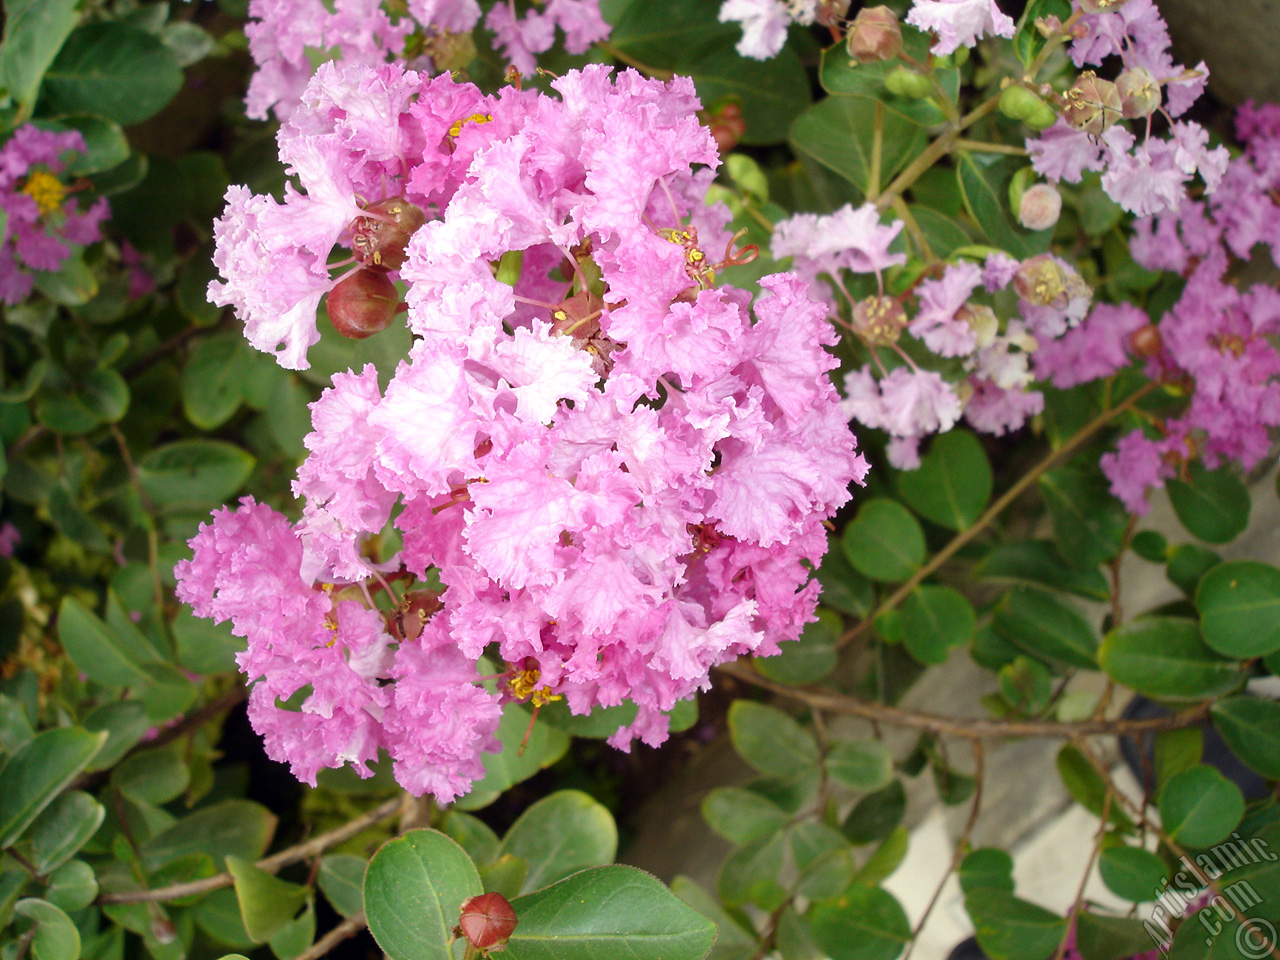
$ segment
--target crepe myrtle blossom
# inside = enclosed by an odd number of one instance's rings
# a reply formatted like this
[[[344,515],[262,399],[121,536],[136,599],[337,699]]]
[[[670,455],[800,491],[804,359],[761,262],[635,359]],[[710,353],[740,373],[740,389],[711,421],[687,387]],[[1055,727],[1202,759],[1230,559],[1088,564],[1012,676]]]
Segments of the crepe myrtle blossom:
[[[105,197],[82,210],[63,179],[68,155],[85,151],[83,136],[77,131],[46,131],[27,124],[18,127],[0,149],[0,208],[8,218],[0,244],[0,299],[12,306],[29,297],[38,273],[56,272],[73,253],[73,248],[85,246],[101,239],[101,224],[111,213]]]
[[[1051,181],[1079,182],[1086,171],[1102,172],[1102,189],[1124,209],[1141,217],[1178,208],[1194,178],[1199,177],[1208,194],[1217,189],[1230,158],[1225,147],[1210,147],[1208,134],[1199,124],[1179,119],[1202,93],[1209,74],[1204,62],[1191,70],[1173,61],[1168,30],[1152,0],[1128,0],[1121,4],[1076,3],[1079,18],[1072,30],[1068,50],[1077,67],[1120,62],[1114,83],[1087,69],[1060,100],[1061,116],[1053,126],[1026,142],[1034,169]],[[1150,117],[1160,111],[1169,122],[1169,136],[1152,137]],[[1124,120],[1136,121],[1137,134],[1126,127]]]
[[[719,157],[689,79],[659,81],[594,65],[552,81],[556,97],[510,86],[492,97],[446,76],[429,79],[395,66],[322,66],[279,142],[302,184],[279,203],[233,187],[218,232],[218,263],[227,278],[211,291],[246,317],[246,335],[290,365],[304,365],[335,242],[351,246],[360,270],[398,278],[415,342],[384,386],[372,366],[339,374],[312,407],[312,428],[293,491],[304,502],[298,522],[251,500],[218,512],[191,542],[193,557],[178,566],[179,595],[200,615],[229,621],[248,644],[238,663],[253,684],[250,716],[272,755],[310,783],[318,769],[350,762],[359,773],[384,751],[404,788],[450,801],[480,775],[503,705],[564,699],[575,714],[632,700],[639,712],[610,742],[662,742],[673,705],[708,686],[711,666],[743,654],[770,655],[814,617],[818,586],[810,578],[827,545],[824,524],[867,471],[828,377],[836,334],[799,275],[765,276],[758,299],[721,281],[751,257],[726,233],[727,211],[703,202]],[[365,221],[388,194],[425,212],[407,239]],[[393,529],[402,547],[392,556],[379,555],[377,544]]]
[[[475,0],[250,0],[245,33],[257,68],[246,95],[246,111],[251,118],[266,120],[271,112],[284,122],[297,110],[314,69],[313,56],[322,51],[343,62],[376,66],[394,60],[412,60],[415,67],[438,73],[465,66],[475,52],[469,35],[480,21],[481,9]],[[489,11],[484,25],[494,33],[500,52],[514,68],[526,74],[536,70],[536,56],[552,48],[558,28],[570,53],[584,54],[592,44],[608,38],[609,28],[599,12],[599,0],[547,0],[517,19],[513,0],[498,0]]]
[[[942,56],[952,53],[959,47],[973,47],[982,36],[991,35],[1012,38],[1015,28],[1013,20],[1001,11],[994,0],[915,0],[906,18],[906,22],[922,30],[934,32],[938,39],[931,49],[932,54]]]
[[[851,333],[859,365],[845,373],[843,411],[861,425],[886,431],[888,460],[900,470],[919,467],[919,445],[925,437],[951,429],[962,417],[976,430],[999,435],[1018,428],[1043,408],[1043,395],[1032,387],[1031,361],[1037,349],[1067,334],[1086,316],[1092,291],[1069,264],[1047,253],[1020,262],[1002,254],[992,254],[982,265],[966,260],[946,264],[905,292],[894,296],[886,292],[885,272],[906,263],[906,253],[894,251],[903,223],[882,224],[874,203],[855,209],[847,205],[830,215],[798,214],[776,225],[771,252],[777,258],[791,257],[794,271],[809,282],[810,295],[826,305],[834,322]],[[992,307],[991,295],[1011,286],[1017,298],[1016,313],[1000,319]],[[854,295],[856,274],[875,274],[876,293]]]
[[[838,24],[850,8],[850,0],[723,0],[718,17],[721,22],[737,22],[742,25],[743,35],[735,47],[741,56],[762,60],[769,59],[777,55],[785,43],[788,26],[793,23],[804,25],[818,23],[829,26]]]

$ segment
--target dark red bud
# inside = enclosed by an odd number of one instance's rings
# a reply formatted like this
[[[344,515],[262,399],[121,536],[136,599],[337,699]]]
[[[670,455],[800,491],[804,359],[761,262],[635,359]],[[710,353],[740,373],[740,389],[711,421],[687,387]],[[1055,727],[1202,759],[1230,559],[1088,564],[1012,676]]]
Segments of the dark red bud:
[[[1137,355],[1148,358],[1157,356],[1162,351],[1162,338],[1157,327],[1152,324],[1148,324],[1135,331],[1131,336],[1131,345],[1133,350]]]
[[[464,937],[476,948],[482,951],[503,947],[519,922],[511,905],[501,894],[490,892],[471,898],[462,905],[460,921],[457,930]]]
[[[399,296],[394,285],[385,274],[361,268],[341,280],[328,294],[327,307],[330,320],[339,333],[348,338],[362,339],[387,328],[394,318],[400,306]]]
[[[414,232],[426,222],[426,216],[420,208],[401,197],[391,197],[365,207],[366,215],[356,219],[351,224],[353,252],[356,260],[373,270],[398,270],[405,261],[407,244]]]

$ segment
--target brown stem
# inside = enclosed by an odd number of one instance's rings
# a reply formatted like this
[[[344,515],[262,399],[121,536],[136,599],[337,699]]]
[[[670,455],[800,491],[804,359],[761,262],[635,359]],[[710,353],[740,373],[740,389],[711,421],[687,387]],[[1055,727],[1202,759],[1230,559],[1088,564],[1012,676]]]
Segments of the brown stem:
[[[780,695],[801,701],[813,708],[844,715],[850,715],[939,735],[971,739],[1014,737],[1036,737],[1069,739],[1097,735],[1131,735],[1200,726],[1209,719],[1209,701],[1168,716],[1142,719],[1089,720],[1069,722],[1012,719],[958,718],[905,709],[889,705],[860,700],[835,692],[792,686],[771,681],[741,663],[727,663],[716,668],[722,673]]]
[[[296,956],[293,960],[318,960],[326,955],[341,942],[360,932],[367,927],[367,920],[362,912],[344,920],[304,952]]]
[[[356,835],[375,823],[392,816],[401,810],[407,795],[399,795],[342,826],[258,861],[256,865],[259,869],[272,873],[289,864],[308,859]],[[234,879],[230,873],[222,873],[215,876],[159,888],[100,895],[98,903],[133,903],[171,900],[211,891],[233,885]]]
[[[945,546],[891,594],[866,618],[846,631],[838,638],[837,647],[842,648],[866,632],[880,615],[896,607],[922,582],[981,532],[1045,472],[1075,450],[1113,419],[1130,408],[1160,385],[1158,381],[1149,381],[1116,406],[1099,414],[1056,450],[1051,451],[988,508],[974,524],[959,533]]]
[[[1078,920],[1081,910],[1086,887],[1106,834],[1111,807],[1116,791],[1110,779],[1106,779],[1107,786],[1102,808],[1100,821],[1093,846],[1078,887],[1068,919],[1068,924],[1055,952],[1053,960],[1063,960],[1074,924],[1078,930]]]

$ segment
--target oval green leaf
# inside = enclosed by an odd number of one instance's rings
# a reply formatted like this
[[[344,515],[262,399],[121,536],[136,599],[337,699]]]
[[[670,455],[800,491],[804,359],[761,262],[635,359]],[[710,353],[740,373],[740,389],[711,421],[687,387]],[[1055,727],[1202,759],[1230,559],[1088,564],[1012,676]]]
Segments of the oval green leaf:
[[[1201,617],[1201,633],[1209,647],[1226,656],[1242,659],[1265,656],[1280,649],[1280,569],[1267,564],[1250,561],[1221,563],[1204,575],[1196,591],[1196,605]]]
[[[143,30],[121,22],[99,22],[80,27],[70,35],[45,75],[43,92],[54,112],[97,114],[123,125],[135,124],[151,117],[166,105],[182,86],[183,74],[172,52],[157,38]]]
[[[1250,511],[1250,497],[1247,489],[1229,466],[1210,471],[1193,462],[1188,471],[1189,480],[1171,479],[1166,484],[1170,500],[1179,519],[1190,533],[1207,543],[1222,544],[1232,540],[1244,530],[1248,523]]]
[[[1164,881],[1169,877],[1169,870],[1163,860],[1154,853],[1140,847],[1116,846],[1102,851],[1099,860],[1099,871],[1104,882],[1110,890],[1119,896],[1135,903],[1147,902],[1158,898],[1167,885]]]
[[[140,481],[145,491],[158,508],[206,510],[209,503],[220,503],[229,499],[248,478],[255,464],[254,458],[239,446],[220,440],[192,439],[177,441],[161,446],[142,457],[138,464]]]
[[[93,733],[74,726],[45,731],[35,736],[7,761],[0,773],[0,849],[12,846],[39,815],[87,765],[106,739],[106,733]]]
[[[32,825],[32,863],[40,874],[47,875],[82,848],[97,830],[105,817],[105,807],[88,794],[77,790],[62,793],[41,813]]]
[[[1173,775],[1160,793],[1158,804],[1163,829],[1173,839],[1186,846],[1205,847],[1223,840],[1239,825],[1244,813],[1244,801],[1240,788],[1224,777],[1216,768],[1200,765]]]
[[[614,819],[606,808],[584,792],[573,790],[560,790],[531,805],[510,828],[498,849],[497,856],[512,855],[528,861],[529,869],[520,892],[527,893],[541,888],[588,867],[611,863],[616,853],[618,837]]]
[[[1240,696],[1219,701],[1212,706],[1211,711],[1214,725],[1230,749],[1242,762],[1268,779],[1280,780],[1280,703],[1247,696]]]
[[[901,609],[900,627],[904,645],[914,658],[925,664],[940,664],[946,660],[952,648],[965,645],[972,639],[976,624],[976,615],[972,606],[964,596],[950,586],[924,585],[916,588],[907,598]]]
[[[911,513],[897,501],[885,498],[874,498],[864,502],[844,533],[842,543],[845,555],[855,569],[874,580],[889,582],[905,580],[924,562],[926,548],[923,531]]]
[[[731,738],[735,749],[756,770],[767,775],[786,776],[816,764],[818,760],[818,748],[813,736],[791,717],[777,708],[746,700],[736,700],[730,707],[728,719]]]
[[[710,950],[716,938],[715,924],[679,899],[658,879],[633,867],[611,865],[585,870],[528,896],[517,898],[512,904],[519,922],[503,954],[504,960],[589,960],[611,957],[625,957],[629,960],[701,960]]]
[[[81,944],[79,932],[66,913],[51,903],[41,899],[30,898],[17,901],[14,907],[14,913],[31,921],[36,927],[30,949],[37,960],[79,960]]]
[[[1009,893],[989,887],[974,889],[966,898],[965,905],[974,923],[976,939],[987,955],[1005,960],[1043,960],[1051,955],[1061,941],[1066,925],[1065,919],[1036,905],[1020,899]]]
[[[1084,669],[1097,669],[1098,638],[1093,627],[1074,607],[1052,595],[1036,590],[1018,588],[1009,592],[998,607],[993,624],[999,635],[1028,654],[1053,664]]]
[[[1107,634],[1099,651],[1099,664],[1114,680],[1150,697],[1177,700],[1193,700],[1222,694],[1235,687],[1241,680],[1239,664],[1216,655],[1203,643],[1195,620],[1175,617],[1146,617],[1131,621]]]
[[[816,902],[806,916],[813,939],[832,960],[892,960],[898,956],[911,936],[911,927],[904,910],[894,896],[880,887],[854,883],[838,898]]]
[[[383,845],[371,860],[364,879],[364,903],[370,931],[384,952],[394,960],[453,960],[448,943],[459,921],[462,902],[483,892],[479,876],[472,861],[456,843],[438,831],[421,829],[411,831]]]
[[[993,475],[987,456],[976,436],[966,429],[954,429],[935,438],[917,470],[898,473],[898,490],[908,505],[926,519],[952,530],[965,530],[980,517],[992,493]]]
[[[877,740],[845,740],[836,744],[828,754],[825,761],[828,774],[837,781],[856,791],[869,792],[882,789],[892,781],[894,767],[892,754],[884,744]]]

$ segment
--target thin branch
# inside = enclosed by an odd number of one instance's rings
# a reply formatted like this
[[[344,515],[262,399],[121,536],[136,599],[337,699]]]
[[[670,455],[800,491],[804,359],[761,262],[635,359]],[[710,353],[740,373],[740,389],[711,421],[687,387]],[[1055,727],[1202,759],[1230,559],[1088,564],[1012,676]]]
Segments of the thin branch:
[[[716,668],[722,673],[780,695],[801,701],[813,708],[940,735],[972,739],[1015,737],[1035,737],[1065,739],[1099,735],[1130,735],[1201,726],[1208,720],[1210,702],[1206,702],[1168,716],[1142,719],[1096,719],[1068,722],[1008,719],[958,718],[911,710],[857,699],[835,692],[775,683],[740,663],[728,663]]]
[[[399,812],[404,804],[406,795],[401,794],[342,826],[258,861],[256,867],[272,874],[289,864],[308,859],[356,835],[374,824]],[[222,873],[212,877],[153,889],[104,894],[98,898],[98,903],[134,903],[171,900],[208,892],[233,885],[234,879],[230,873]]]
[[[1029,156],[1028,152],[1025,148],[1014,145],[994,143],[960,138],[955,143],[955,148],[974,152],[1000,154],[1022,157]]]
[[[903,960],[909,960],[922,930],[936,906],[948,880],[957,869],[964,855],[977,821],[981,806],[985,771],[985,752],[981,740],[975,738],[971,741],[975,762],[975,791],[966,823],[962,833],[954,846],[952,859],[948,868],[937,885],[923,913],[913,929],[909,946]]]
[[[1053,960],[1063,960],[1073,927],[1078,930],[1078,923],[1086,887],[1106,835],[1112,802],[1117,792],[1111,781],[1108,777],[1099,825],[1088,861],[1077,889],[1067,926],[1055,952]]]
[[[363,911],[346,919],[334,928],[304,952],[296,956],[293,960],[317,960],[325,956],[341,942],[357,934],[368,926]]]
[[[843,633],[837,641],[837,648],[842,648],[866,632],[880,615],[896,607],[922,582],[988,526],[1045,472],[1072,453],[1103,427],[1161,385],[1157,381],[1149,381],[1115,407],[1102,412],[1055,450],[1051,451],[988,508],[974,524],[959,533],[887,598],[866,618]]]

